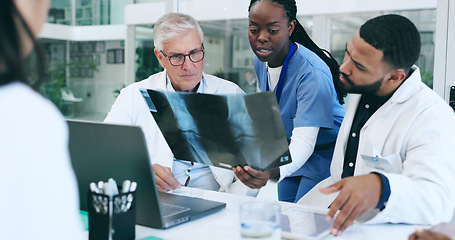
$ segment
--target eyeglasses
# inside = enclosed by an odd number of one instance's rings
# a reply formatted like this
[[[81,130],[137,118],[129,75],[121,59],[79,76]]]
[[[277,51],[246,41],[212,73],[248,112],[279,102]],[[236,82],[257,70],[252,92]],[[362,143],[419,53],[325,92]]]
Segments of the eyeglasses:
[[[179,66],[183,64],[184,64],[186,57],[188,56],[190,60],[194,63],[202,61],[204,58],[205,50],[203,49],[198,49],[200,50],[195,50],[187,54],[176,54],[171,56],[167,56],[161,49],[160,52],[167,58],[168,58],[172,66]]]

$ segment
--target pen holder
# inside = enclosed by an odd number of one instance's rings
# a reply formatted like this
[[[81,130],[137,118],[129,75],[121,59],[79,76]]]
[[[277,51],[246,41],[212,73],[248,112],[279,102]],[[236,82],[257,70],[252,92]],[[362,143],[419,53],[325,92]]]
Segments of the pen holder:
[[[135,192],[123,193],[109,197],[108,195],[95,193],[96,192],[89,191],[88,196],[89,230],[89,240],[101,240],[105,239],[114,240],[135,240],[136,207],[136,203]]]

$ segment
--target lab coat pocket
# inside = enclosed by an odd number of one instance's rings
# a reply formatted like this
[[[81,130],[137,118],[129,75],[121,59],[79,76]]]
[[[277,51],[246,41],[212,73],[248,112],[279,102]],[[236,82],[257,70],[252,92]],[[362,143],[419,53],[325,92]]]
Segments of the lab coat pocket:
[[[389,173],[396,173],[401,174],[403,170],[401,158],[398,152],[394,154],[386,156],[376,155],[373,156],[360,154],[364,162],[369,168],[373,168],[378,170],[381,171]]]

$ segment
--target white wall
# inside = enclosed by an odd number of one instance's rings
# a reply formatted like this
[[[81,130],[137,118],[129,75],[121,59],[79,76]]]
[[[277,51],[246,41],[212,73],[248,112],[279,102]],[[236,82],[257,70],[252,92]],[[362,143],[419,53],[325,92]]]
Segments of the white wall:
[[[54,24],[50,23],[45,23],[43,28],[39,35],[42,38],[54,39],[58,40],[81,41],[90,41],[113,40],[125,40],[127,27],[124,25],[111,25],[89,26],[71,26]]]
[[[437,17],[435,59],[435,65],[434,74],[435,78],[434,85],[434,89],[439,95],[443,96],[446,101],[449,101],[450,86],[455,85],[455,45],[453,44],[455,37],[455,3],[448,0],[438,0]]]
[[[437,4],[437,0],[383,0],[379,1],[357,0],[345,0],[341,1],[337,0],[296,0],[297,4],[298,14],[301,15],[328,14],[334,14],[355,13],[362,12],[402,10],[420,9],[435,8]]]
[[[124,24],[124,7],[128,2],[128,0],[110,0],[110,24]]]

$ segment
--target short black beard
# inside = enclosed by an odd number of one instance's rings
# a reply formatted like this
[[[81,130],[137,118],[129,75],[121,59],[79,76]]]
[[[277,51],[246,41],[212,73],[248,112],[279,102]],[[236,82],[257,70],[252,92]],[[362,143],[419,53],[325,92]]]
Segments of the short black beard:
[[[343,73],[340,73],[344,76],[342,77],[351,85],[348,87],[345,86],[347,85],[343,85],[343,88],[349,93],[354,93],[368,95],[374,95],[377,93],[381,86],[384,79],[382,78],[370,84],[366,85],[355,85],[349,77]]]

